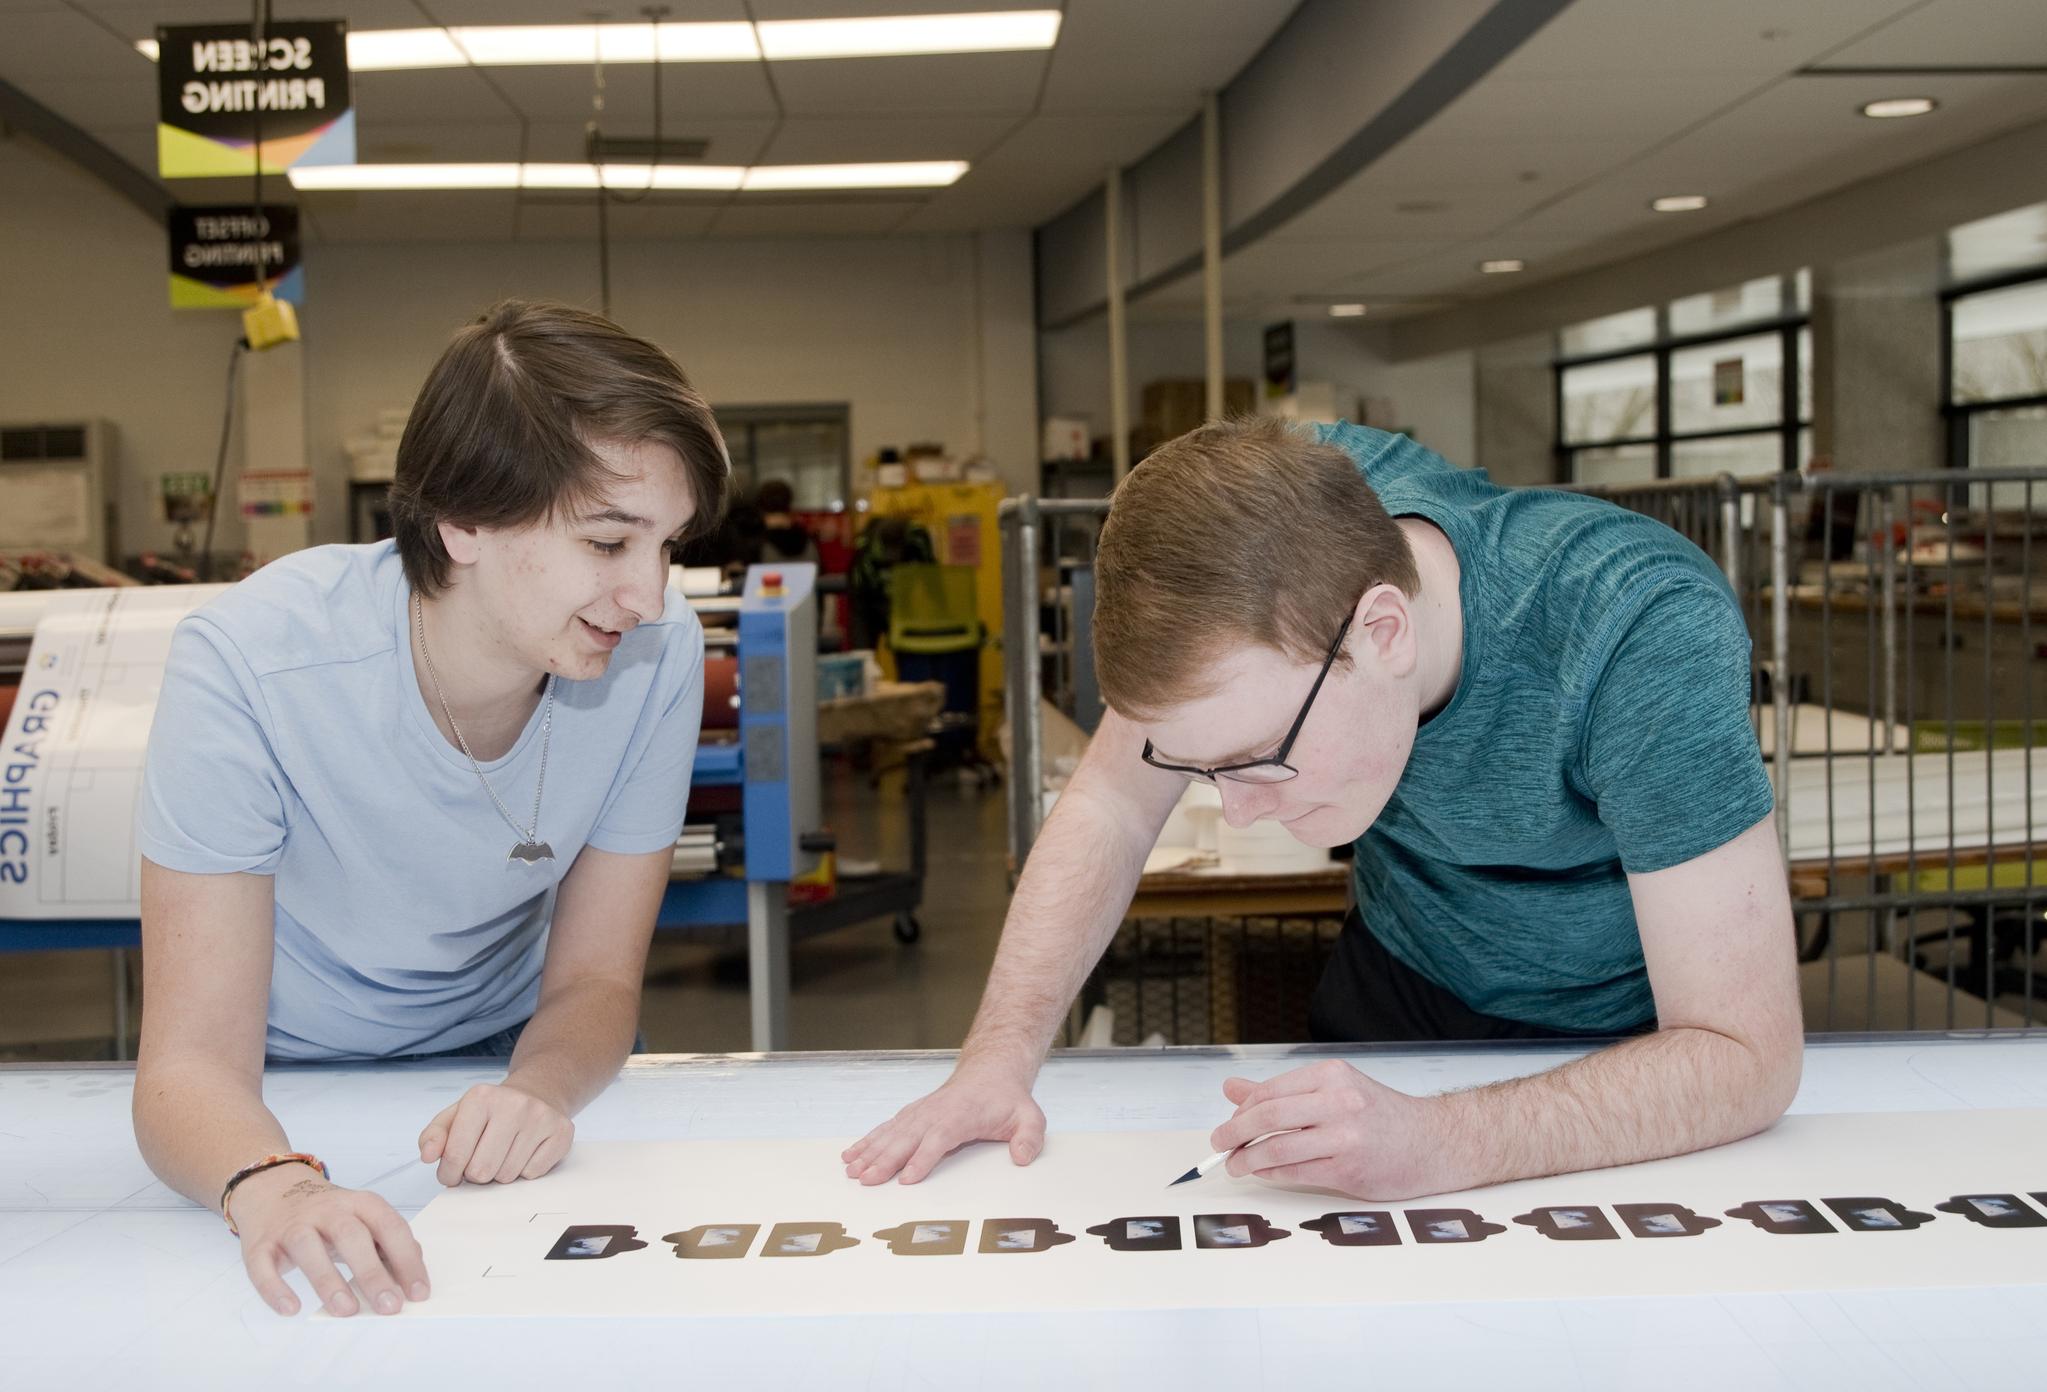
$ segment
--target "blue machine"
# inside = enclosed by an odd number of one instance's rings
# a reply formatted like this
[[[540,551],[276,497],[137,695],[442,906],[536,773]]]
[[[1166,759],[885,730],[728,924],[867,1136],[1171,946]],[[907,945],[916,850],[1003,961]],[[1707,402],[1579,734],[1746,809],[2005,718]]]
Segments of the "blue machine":
[[[670,882],[656,927],[669,930],[747,924],[752,1044],[757,1051],[779,1050],[787,1046],[789,955],[788,882],[816,867],[821,833],[821,798],[817,714],[815,565],[805,563],[751,566],[738,602],[739,738],[734,743],[705,742],[699,747],[692,783],[697,788],[740,787],[744,834],[743,879],[716,874]],[[731,610],[732,600],[693,600],[704,616]]]

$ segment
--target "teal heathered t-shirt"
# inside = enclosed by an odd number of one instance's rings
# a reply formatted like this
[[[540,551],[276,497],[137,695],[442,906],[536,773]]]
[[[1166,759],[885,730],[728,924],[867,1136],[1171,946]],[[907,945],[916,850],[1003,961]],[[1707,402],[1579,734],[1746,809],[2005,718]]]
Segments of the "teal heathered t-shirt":
[[[1480,1012],[1564,1031],[1617,1032],[1655,1014],[1626,875],[1669,868],[1720,847],[1770,813],[1774,798],[1749,717],[1751,641],[1736,598],[1719,570],[1696,545],[1656,521],[1582,494],[1499,488],[1481,470],[1457,468],[1406,437],[1341,423],[1315,432],[1355,460],[1391,515],[1421,517],[1442,530],[1458,555],[1464,632],[1461,679],[1451,700],[1420,727],[1405,771],[1381,815],[1355,844],[1353,872],[1362,920],[1392,955]]]

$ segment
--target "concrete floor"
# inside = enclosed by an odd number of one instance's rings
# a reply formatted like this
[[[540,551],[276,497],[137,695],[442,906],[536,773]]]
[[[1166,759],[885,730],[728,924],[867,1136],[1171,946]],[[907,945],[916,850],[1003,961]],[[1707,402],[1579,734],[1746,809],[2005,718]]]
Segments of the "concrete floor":
[[[928,861],[919,942],[899,944],[888,919],[879,919],[792,945],[790,1047],[797,1050],[954,1048],[962,1041],[979,1000],[1008,902],[1005,806],[1000,788],[980,792],[937,775],[928,792]],[[750,1048],[744,953],[658,938],[650,956],[641,1022],[650,1052],[738,1051]],[[827,816],[844,858],[877,860],[892,868],[908,865],[908,827],[898,798],[869,789],[864,780],[840,770],[827,786]]]
[[[981,791],[936,775],[928,793],[929,854],[920,941],[900,944],[884,918],[792,946],[791,1047],[804,1050],[956,1048],[968,1028],[993,954],[1007,901],[1005,807],[1000,788]],[[0,954],[0,1062],[113,1058],[110,957],[103,952]],[[744,951],[661,938],[651,951],[641,1022],[649,1050],[662,1052],[742,1051],[750,1047]],[[827,770],[827,819],[838,836],[842,858],[879,860],[890,868],[907,865],[907,820],[894,789],[876,790],[843,766]],[[139,1018],[140,1001],[131,1015],[131,1041]]]

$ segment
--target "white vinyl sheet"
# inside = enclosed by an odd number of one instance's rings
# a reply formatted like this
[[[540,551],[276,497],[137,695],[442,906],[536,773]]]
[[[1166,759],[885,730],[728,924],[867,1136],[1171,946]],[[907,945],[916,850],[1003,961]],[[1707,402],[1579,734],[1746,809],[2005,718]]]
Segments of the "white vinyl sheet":
[[[1164,1186],[1208,1150],[1206,1132],[1061,1133],[1031,1167],[1016,1167],[998,1145],[953,1156],[922,1184],[863,1187],[844,1177],[835,1140],[584,1143],[556,1174],[513,1186],[464,1187],[437,1197],[414,1223],[434,1274],[434,1294],[407,1317],[703,1316],[1259,1307],[2028,1285],[2040,1282],[2047,1255],[2047,1110],[1794,1115],[1750,1141],[1666,1160],[1393,1203],[1367,1203],[1215,1173],[1195,1184]]]

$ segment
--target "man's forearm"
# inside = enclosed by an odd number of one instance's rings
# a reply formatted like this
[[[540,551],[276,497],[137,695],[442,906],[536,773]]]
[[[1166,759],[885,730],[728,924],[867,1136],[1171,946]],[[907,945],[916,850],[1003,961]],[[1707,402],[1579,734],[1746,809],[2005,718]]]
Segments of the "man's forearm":
[[[1438,1192],[1663,1158],[1734,1141],[1766,1128],[1779,1117],[1797,1090],[1803,1051],[1795,1040],[1765,1047],[1699,1028],[1673,1028],[1624,1042],[1542,1074],[1430,1099],[1445,1177]]]
[[[961,1052],[961,1065],[1016,1069],[1028,1084],[1041,1064],[1063,1016],[1127,911],[1148,847],[1130,845],[1131,836],[1100,809],[1063,801],[1046,823],[1016,888],[984,996]]]
[[[241,1168],[270,1155],[291,1150],[285,1131],[261,1100],[260,1082],[210,1065],[169,1065],[143,1067],[138,1073],[133,1104],[133,1116],[138,1145],[147,1164],[163,1182],[192,1201],[217,1209],[226,1180]]]
[[[572,1117],[603,1091],[615,1077],[631,1049],[638,1018],[639,992],[620,983],[592,979],[566,986],[558,994],[543,998],[518,1043],[504,1084],[537,1097]]]

